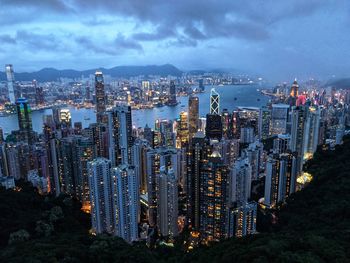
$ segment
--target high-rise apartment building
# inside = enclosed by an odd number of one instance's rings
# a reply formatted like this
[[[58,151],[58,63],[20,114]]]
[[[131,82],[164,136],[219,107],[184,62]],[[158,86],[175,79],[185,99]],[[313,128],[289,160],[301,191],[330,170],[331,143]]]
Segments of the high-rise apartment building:
[[[135,172],[134,167],[126,164],[122,164],[115,168],[112,168],[112,192],[111,196],[113,200],[114,218],[115,234],[130,243],[138,240],[138,224],[139,218],[140,208],[139,181]]]
[[[90,190],[91,210],[91,214],[92,228],[95,233],[102,233],[106,232],[112,234],[114,231],[114,210],[112,200],[113,197],[112,192],[111,165],[111,161],[107,159],[103,158],[99,158],[87,163],[88,170],[89,186]]]

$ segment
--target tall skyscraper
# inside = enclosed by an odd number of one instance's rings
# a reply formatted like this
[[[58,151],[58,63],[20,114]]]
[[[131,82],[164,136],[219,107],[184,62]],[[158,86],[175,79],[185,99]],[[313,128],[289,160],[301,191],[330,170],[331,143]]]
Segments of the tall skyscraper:
[[[305,135],[304,140],[305,138],[304,149],[304,155],[307,159],[311,158],[316,151],[319,143],[319,142],[320,121],[321,117],[320,108],[316,106],[309,106],[308,109],[305,127]]]
[[[18,120],[18,124],[22,139],[30,144],[32,143],[33,139],[32,118],[31,113],[31,109],[28,103],[28,101],[24,98],[19,98],[16,103],[17,109]]]
[[[157,177],[160,173],[160,168],[164,166],[166,171],[172,168],[177,179],[180,177],[180,164],[179,166],[180,157],[178,152],[176,148],[168,147],[158,147],[160,148],[149,150],[147,153],[147,176],[148,181],[147,188],[149,208],[148,215],[149,222],[151,226],[155,226],[157,222]]]
[[[228,231],[228,237],[242,237],[247,235],[256,234],[256,228],[257,206],[257,202],[250,202],[238,207],[232,207],[229,212],[227,225]]]
[[[278,202],[282,202],[291,194],[295,191],[296,185],[297,171],[297,167],[298,163],[295,154],[289,153],[283,153],[283,154],[272,156],[270,156],[266,164],[265,192],[265,204],[270,207],[274,207]]]
[[[305,106],[299,106],[297,107],[292,108],[291,119],[292,124],[291,129],[291,149],[293,152],[297,152],[298,156],[298,174],[300,174],[302,170],[303,163],[304,157],[305,151],[304,153],[305,147],[304,148],[305,142],[305,127],[307,115],[307,107]]]
[[[176,140],[174,130],[174,125],[173,121],[164,119],[162,120],[156,120],[155,131],[155,135],[161,136],[160,137],[160,145],[165,146],[174,147],[176,143]],[[156,142],[153,142],[154,145],[156,145]],[[185,116],[184,116],[182,117],[187,117]],[[155,139],[154,136],[153,139]]]
[[[115,168],[112,168],[112,193],[114,214],[115,234],[130,243],[138,240],[138,223],[140,210],[139,205],[140,205],[139,186],[138,179],[133,167],[126,164],[123,164]]]
[[[291,87],[290,93],[290,97],[297,99],[299,95],[299,85],[296,79],[295,79]]]
[[[106,108],[106,99],[105,95],[104,82],[103,75],[101,71],[96,71],[95,76],[95,85],[96,105],[96,110],[97,122],[102,122],[102,114],[105,112]]]
[[[188,116],[189,122],[188,120],[189,132],[189,137],[191,140],[193,136],[197,133],[199,126],[199,98],[196,96],[191,96],[189,97],[188,106]]]
[[[132,147],[132,160],[131,164],[135,167],[135,173],[138,178],[139,178],[140,192],[142,194],[146,194],[147,190],[147,151],[151,148],[149,143],[147,140],[143,139],[137,139]]]
[[[260,108],[259,119],[259,133],[260,139],[267,139],[270,135],[271,117],[271,113],[270,109],[265,106]]]
[[[164,166],[160,168],[160,172],[157,176],[157,211],[158,209],[157,218],[157,225],[159,229],[160,234],[164,236],[169,236],[174,237],[178,235],[178,182],[176,176],[172,168],[168,169],[167,170]]]
[[[173,106],[171,105],[175,105],[177,104],[176,95],[176,88],[175,83],[172,79],[170,82],[169,92],[169,96],[168,105]]]
[[[131,164],[131,148],[133,144],[134,139],[132,135],[132,121],[131,106],[117,106],[107,113],[107,117],[109,137],[109,157],[112,161],[112,166],[117,166],[120,164]]]
[[[242,155],[247,158],[250,165],[252,169],[252,180],[258,180],[260,175],[260,171],[262,167],[262,163],[263,149],[263,143],[262,143],[258,140],[254,142],[249,144],[248,148],[244,149]]]
[[[202,167],[200,185],[201,192],[200,201],[200,231],[205,241],[218,241],[227,237],[227,233],[225,225],[228,210],[227,209],[227,200],[228,178],[229,170],[227,166],[223,164],[220,154],[215,149],[209,157],[207,162],[204,163]]]
[[[231,169],[229,177],[229,192],[228,197],[229,201],[229,205],[234,204],[237,208],[237,206],[241,206],[247,203],[251,193],[251,191],[252,169],[248,159],[239,158],[234,164]]]
[[[286,104],[272,104],[271,119],[271,125],[270,134],[273,135],[283,134],[286,133],[287,129],[288,115],[290,106]]]
[[[201,132],[197,132],[193,138],[192,137],[191,146],[188,154],[187,163],[187,213],[187,219],[189,224],[193,230],[198,231],[200,230],[200,218],[201,212],[200,208],[201,186],[201,175],[203,164],[207,161],[209,152],[209,148],[207,145],[205,135]]]
[[[289,134],[279,134],[273,141],[273,149],[274,153],[279,154],[286,153],[288,149],[289,151],[290,149],[290,144],[291,138]]]
[[[7,85],[10,103],[13,104],[17,103],[16,102],[16,100],[14,86],[15,83],[13,82],[15,81],[14,76],[13,66],[11,64],[7,64],[6,66],[5,64],[5,68],[7,79]]]
[[[232,127],[231,123],[232,117],[230,113],[229,113],[227,109],[224,109],[222,112],[221,116],[222,120],[222,124],[223,136],[225,139],[231,139],[232,137]]]
[[[114,213],[112,199],[113,198],[112,191],[111,168],[111,161],[107,159],[103,158],[98,158],[88,163],[88,173],[90,193],[91,207],[91,212],[92,228],[95,233],[101,233],[105,232],[109,233],[113,233],[114,229]]]
[[[220,96],[216,91],[214,88],[212,90],[211,88],[210,101],[210,114],[219,115],[220,113]]]
[[[180,114],[180,118],[178,122],[177,133],[177,148],[182,148],[187,146],[189,141],[189,129],[188,124],[189,126],[188,117],[188,113],[184,111],[183,110]]]
[[[212,139],[221,140],[222,136],[222,119],[220,115],[216,114],[207,114],[206,117],[206,137]]]

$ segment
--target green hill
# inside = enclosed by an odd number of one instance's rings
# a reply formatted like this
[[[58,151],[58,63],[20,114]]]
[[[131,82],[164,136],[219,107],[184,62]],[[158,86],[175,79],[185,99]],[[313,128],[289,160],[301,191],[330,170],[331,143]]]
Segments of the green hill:
[[[336,147],[336,151],[318,151],[313,159],[307,165],[307,169],[313,176],[313,181],[303,190],[291,196],[281,210],[276,212],[277,224],[271,225],[267,232],[241,239],[231,239],[215,244],[210,247],[201,247],[190,253],[184,253],[178,248],[161,248],[150,250],[142,242],[131,246],[119,238],[101,235],[96,237],[88,234],[90,224],[88,216],[80,211],[79,204],[67,196],[56,198],[38,196],[32,188],[23,184],[21,192],[0,190],[0,262],[136,262],[289,262],[350,262],[350,138],[345,138],[344,144]]]

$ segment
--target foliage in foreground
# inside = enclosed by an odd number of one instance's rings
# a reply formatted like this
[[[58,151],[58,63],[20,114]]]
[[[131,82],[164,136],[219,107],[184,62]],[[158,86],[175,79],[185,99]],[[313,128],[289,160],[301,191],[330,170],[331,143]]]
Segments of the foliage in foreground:
[[[314,177],[313,181],[303,190],[294,194],[287,200],[287,204],[277,213],[278,223],[270,227],[269,231],[248,238],[226,240],[210,247],[201,247],[190,253],[184,253],[178,248],[159,248],[151,251],[142,243],[130,245],[119,238],[102,235],[95,237],[88,234],[90,224],[88,216],[80,211],[79,203],[66,196],[56,198],[39,196],[29,186],[23,185],[20,192],[0,190],[0,257],[2,262],[184,262],[350,262],[350,256],[350,188],[350,138],[346,138],[343,146],[337,146],[335,151],[318,151],[315,155],[314,159],[308,162],[307,169]]]

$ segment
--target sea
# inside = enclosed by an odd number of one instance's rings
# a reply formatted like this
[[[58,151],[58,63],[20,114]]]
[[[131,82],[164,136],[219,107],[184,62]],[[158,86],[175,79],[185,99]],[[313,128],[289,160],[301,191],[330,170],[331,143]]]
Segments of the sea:
[[[252,85],[242,85],[206,86],[203,93],[196,94],[199,98],[199,107],[200,117],[205,117],[210,109],[210,92],[213,87],[220,94],[220,112],[224,109],[232,111],[240,107],[260,107],[265,105],[269,102],[269,98],[261,93],[260,90],[266,87],[256,84]],[[152,109],[148,109],[132,110],[132,121],[134,127],[143,127],[147,124],[149,127],[153,128],[156,119],[169,119],[171,120],[179,118],[180,111],[187,111],[188,107],[188,96],[177,97],[179,104],[175,106],[170,106],[156,107]],[[67,107],[71,111],[72,122],[82,122],[83,128],[96,121],[96,114],[94,109]],[[5,135],[11,133],[12,130],[18,130],[18,122],[17,115],[1,116],[0,119],[0,127],[2,128]],[[42,133],[43,120],[43,116],[52,114],[52,109],[44,109],[46,110],[34,111],[32,113],[32,118],[33,130],[39,133]]]

